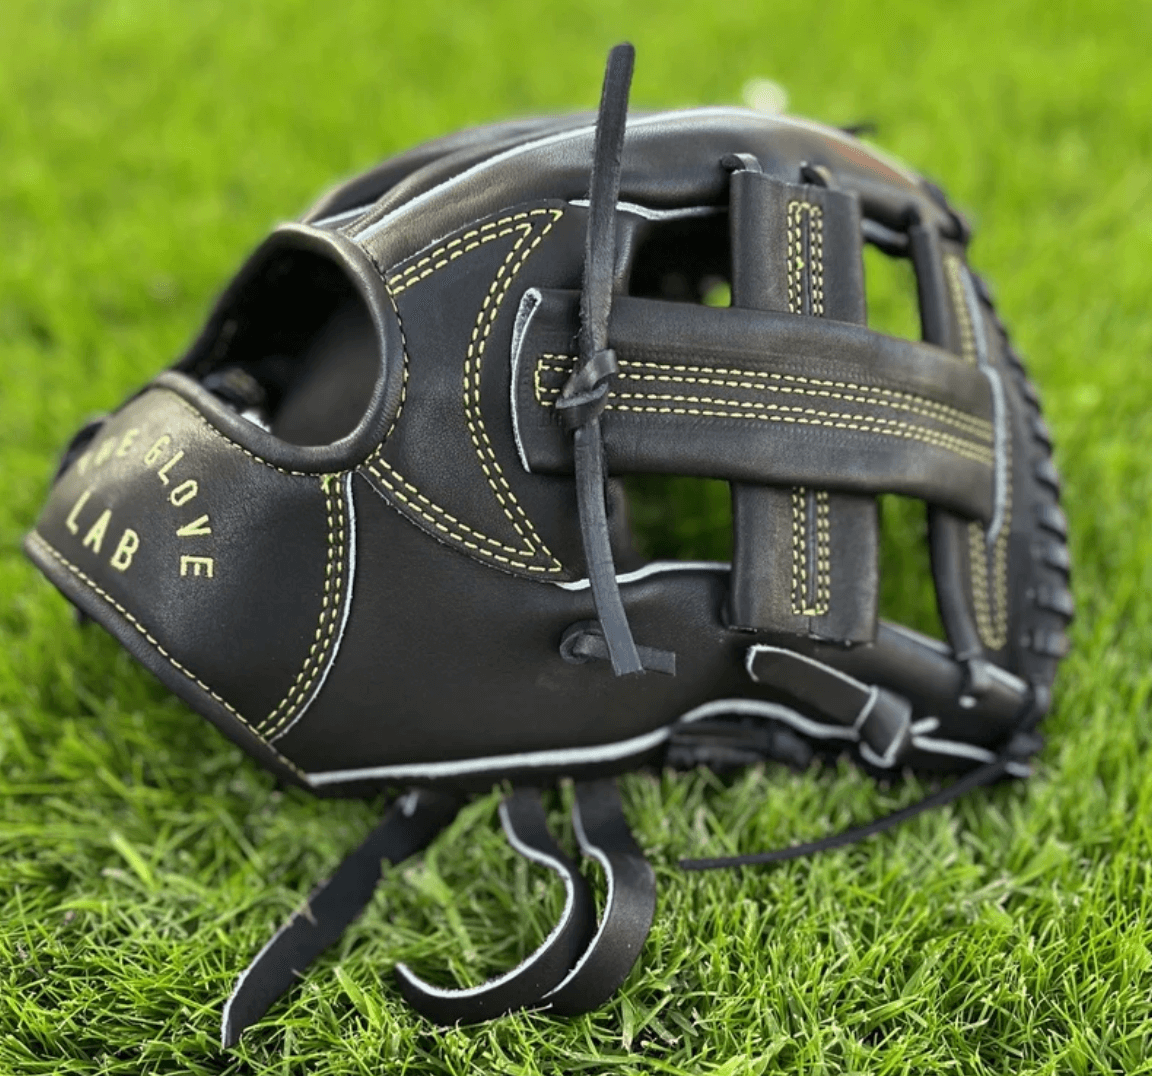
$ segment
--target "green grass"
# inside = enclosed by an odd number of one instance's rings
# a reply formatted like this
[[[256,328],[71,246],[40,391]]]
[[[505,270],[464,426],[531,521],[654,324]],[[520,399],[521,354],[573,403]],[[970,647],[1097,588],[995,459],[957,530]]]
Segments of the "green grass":
[[[1152,639],[1152,65],[1152,9],[1145,3],[994,3],[666,4],[642,14],[608,2],[532,10],[511,0],[482,4],[161,3],[2,0],[0,37],[0,1074],[115,1073],[1085,1073],[1152,1072],[1152,769],[1148,764]],[[580,1020],[521,1015],[466,1030],[438,1031],[414,1018],[391,983],[390,965],[404,958],[426,973],[474,982],[533,948],[560,904],[556,887],[513,855],[495,831],[495,798],[480,799],[423,860],[391,873],[368,912],[232,1055],[217,1049],[219,1007],[237,973],[306,892],[378,818],[381,803],[330,803],[285,791],[161,689],[101,632],[78,632],[63,601],[23,560],[17,544],[37,514],[58,448],[87,415],[115,404],[180,350],[247,249],[334,179],[424,138],[505,115],[592,106],[607,46],[626,36],[637,42],[636,107],[736,101],[747,78],[768,76],[788,88],[792,110],[828,121],[876,120],[882,145],[942,181],[976,223],[973,262],[996,284],[1002,308],[1044,394],[1071,518],[1078,616],[1036,778],[983,793],[860,847],[766,870],[689,877],[674,866],[681,852],[776,844],[869,818],[922,793],[916,781],[885,791],[849,767],[795,775],[772,767],[724,784],[708,775],[633,776],[622,783],[630,816],[660,875],[657,922],[638,968],[612,1003]],[[920,526],[915,514],[896,507],[884,604],[920,623],[931,615],[920,583],[898,581]]]

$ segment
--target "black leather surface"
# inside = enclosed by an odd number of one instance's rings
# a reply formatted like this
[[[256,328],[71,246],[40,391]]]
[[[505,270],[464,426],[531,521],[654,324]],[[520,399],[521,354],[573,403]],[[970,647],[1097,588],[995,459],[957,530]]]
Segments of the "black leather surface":
[[[656,881],[654,872],[632,834],[624,814],[618,790],[610,779],[576,784],[573,818],[582,853],[597,860],[607,879],[607,900],[594,938],[564,980],[544,999],[544,1008],[559,1015],[576,1015],[594,1010],[609,999],[622,984],[636,962],[649,933],[656,909]]]
[[[990,399],[986,380],[942,351],[842,323],[764,311],[718,309],[624,297],[617,300],[610,340],[621,364],[601,422],[610,473],[673,473],[864,492],[897,492],[948,505],[971,517],[991,517]],[[549,474],[571,472],[571,447],[552,405],[572,362],[564,349],[575,328],[575,293],[541,292],[541,302],[528,325],[517,357],[516,414],[518,436],[530,470]]]
[[[716,693],[746,690],[742,646],[720,627],[717,613],[724,599],[725,577],[709,572],[685,572],[623,586],[623,599],[637,639],[655,638],[677,653],[677,675],[616,678],[607,662],[571,665],[560,655],[560,639],[568,625],[595,617],[589,589],[572,591],[501,573],[442,544],[432,543],[358,476],[354,483],[359,534],[357,595],[378,596],[354,600],[346,636],[323,695],[277,746],[315,771],[460,759],[603,744],[632,738],[657,729]]]
[[[37,525],[38,551],[90,586],[109,607],[123,609],[167,653],[177,674],[206,683],[254,727],[288,695],[309,652],[323,602],[325,565],[330,544],[340,542],[340,512],[317,476],[286,473],[258,460],[214,429],[183,398],[158,387],[143,394],[108,421],[89,448],[62,477]]]
[[[419,148],[339,190],[313,213],[316,220],[378,195],[375,207],[341,220],[280,228],[241,271],[184,359],[116,414],[60,479],[26,548],[75,604],[112,631],[174,690],[275,771],[325,793],[419,780],[485,784],[500,776],[610,773],[659,756],[666,733],[682,714],[790,705],[803,720],[821,720],[821,707],[752,680],[746,667],[750,645],[784,644],[910,701],[913,721],[934,719],[934,737],[989,748],[1044,712],[1070,609],[1061,516],[1038,404],[979,280],[967,276],[957,219],[933,191],[847,137],[801,122],[724,109],[630,120],[625,144],[609,342],[621,364],[602,422],[608,470],[714,476],[762,486],[867,496],[834,508],[842,532],[829,583],[850,613],[797,628],[772,617],[734,622],[728,573],[701,569],[653,572],[620,585],[636,639],[676,652],[675,674],[616,679],[605,661],[565,662],[559,644],[570,626],[594,618],[575,506],[570,440],[552,405],[575,354],[592,135],[581,116],[504,125]],[[200,383],[212,371],[261,351],[259,328],[275,301],[277,274],[306,255],[336,267],[371,331],[354,333],[359,398],[334,404],[328,394],[351,337],[332,328],[294,351],[325,391],[300,391],[279,420],[301,442],[355,426],[329,444],[294,443],[256,425]],[[815,276],[804,278],[809,313],[706,308],[668,298],[697,298],[708,275],[730,270],[728,154],[754,154],[771,234],[797,189],[827,210],[824,317],[811,316]],[[850,510],[883,490],[919,496],[932,503],[936,584],[955,656],[881,625],[870,644],[875,593],[871,515]],[[861,327],[856,204],[876,236],[914,258],[930,345],[886,338]],[[618,488],[610,482],[610,525],[619,570],[634,570]],[[757,518],[740,509],[736,527],[763,531],[765,546],[786,548],[779,510]],[[769,306],[778,276],[755,282],[754,244],[741,254],[738,301],[755,285]],[[914,765],[961,768],[980,757],[912,747]],[[848,406],[857,419],[830,423],[751,421],[746,413],[821,419]],[[138,543],[124,572],[113,562],[127,527]],[[195,499],[170,501],[185,476],[198,481]],[[111,513],[104,536],[83,542],[104,509]],[[141,456],[162,434],[172,439],[149,465]],[[989,660],[1025,679],[988,680]],[[373,345],[379,354],[375,382],[362,378]],[[185,453],[161,479],[167,448]],[[696,397],[691,408],[665,407],[675,395]]]
[[[952,232],[954,223],[909,173],[902,172],[839,131],[803,120],[767,116],[739,108],[709,108],[631,118],[625,148],[620,199],[654,207],[727,204],[727,175],[719,161],[729,154],[744,152],[756,155],[766,173],[785,180],[793,180],[802,161],[829,167],[849,189],[859,192],[868,214],[901,226],[912,209],[927,222]],[[382,266],[394,265],[412,250],[428,246],[441,236],[511,205],[543,198],[580,199],[587,195],[594,129],[590,125],[549,133],[483,159],[464,171],[450,153],[407,175],[381,198],[376,207],[348,227],[349,234],[359,239]]]
[[[845,643],[871,642],[875,634],[878,594],[878,523],[874,497],[803,486],[785,488],[737,483],[732,486],[733,522],[733,575],[729,611],[730,623],[744,629],[808,634]],[[732,173],[730,219],[733,306],[866,324],[861,217],[857,196],[812,183],[782,183],[764,176],[756,161]],[[842,390],[819,398],[823,401],[856,393]],[[824,176],[802,167],[801,174],[813,179]]]

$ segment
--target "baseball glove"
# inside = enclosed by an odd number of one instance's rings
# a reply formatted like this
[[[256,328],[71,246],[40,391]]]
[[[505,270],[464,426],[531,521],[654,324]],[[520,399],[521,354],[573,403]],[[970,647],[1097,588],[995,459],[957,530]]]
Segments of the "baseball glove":
[[[225,1008],[224,1041],[231,1044],[366,905],[385,859],[396,863],[431,842],[470,791],[510,781],[501,821],[516,849],[562,876],[567,894],[562,920],[528,961],[473,989],[439,989],[400,966],[402,992],[434,1021],[478,1020],[527,1005],[565,1014],[587,1011],[611,996],[635,962],[655,912],[654,876],[627,828],[611,776],[646,765],[734,767],[771,757],[804,766],[818,753],[847,752],[878,776],[911,768],[959,776],[913,811],[1029,768],[1072,612],[1065,522],[1040,405],[980,279],[966,267],[967,225],[938,189],[835,128],[724,106],[626,118],[633,53],[624,45],[611,53],[599,113],[505,123],[455,134],[402,154],[331,192],[300,222],[281,226],[251,255],[186,356],[71,444],[26,552],[83,614],[102,625],[174,692],[283,780],[326,795],[405,789],[379,827],[258,955]],[[733,505],[731,564],[644,560],[632,546],[625,476],[658,474],[727,480]],[[891,493],[926,501],[934,587],[947,644],[878,618],[878,496]],[[901,340],[866,327],[863,245],[910,262],[917,281],[923,341]],[[609,887],[601,914],[579,868],[550,836],[537,788],[572,776],[579,845],[605,869]],[[820,843],[757,855],[685,862],[689,868],[767,862],[879,832],[909,812]],[[731,283],[730,308],[701,304],[701,290],[717,278]]]

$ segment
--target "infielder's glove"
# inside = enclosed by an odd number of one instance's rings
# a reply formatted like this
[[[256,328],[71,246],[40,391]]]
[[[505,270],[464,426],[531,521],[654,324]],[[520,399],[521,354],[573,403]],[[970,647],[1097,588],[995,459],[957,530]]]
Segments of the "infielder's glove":
[[[187,354],[104,421],[89,425],[73,441],[26,552],[81,612],[104,626],[171,689],[282,779],[326,795],[408,787],[379,828],[257,957],[226,1007],[224,1041],[233,1042],[368,902],[382,862],[412,855],[436,836],[467,791],[513,781],[501,818],[516,848],[563,876],[568,893],[562,921],[531,959],[501,978],[470,990],[440,990],[400,967],[401,990],[436,1021],[478,1020],[526,1005],[575,1014],[604,1002],[635,962],[654,913],[654,877],[627,829],[610,775],[659,763],[730,768],[771,756],[803,766],[818,752],[848,752],[876,775],[913,769],[962,775],[919,809],[1006,775],[1026,775],[1072,613],[1064,519],[1040,405],[980,279],[966,267],[967,227],[938,189],[833,128],[723,107],[625,117],[632,53],[623,46],[611,55],[599,113],[500,124],[450,136],[406,152],[335,190],[300,222],[279,227],[247,262]],[[733,504],[732,563],[645,562],[632,548],[622,476],[654,473],[728,480]],[[877,618],[879,495],[887,492],[927,501],[932,567],[946,644]],[[863,244],[911,261],[918,284],[923,343],[894,338],[866,328]],[[577,779],[575,824],[583,852],[601,861],[610,885],[601,918],[577,867],[549,836],[537,789],[564,775]],[[693,867],[769,861],[857,838],[890,825],[908,812],[810,847],[684,864]],[[715,278],[731,282],[731,309],[701,305],[700,290]]]

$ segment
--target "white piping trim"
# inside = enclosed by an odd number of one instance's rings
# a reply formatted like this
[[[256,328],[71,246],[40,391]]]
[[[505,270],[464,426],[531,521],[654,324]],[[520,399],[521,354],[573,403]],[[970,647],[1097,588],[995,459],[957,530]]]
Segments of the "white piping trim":
[[[355,508],[351,485],[352,472],[347,472],[342,481],[348,523],[347,578],[342,612],[337,634],[323,668],[306,700],[289,723],[269,741],[274,743],[287,734],[302,718],[319,695],[330,673],[343,642],[349,619],[352,603],[357,557]]]
[[[430,984],[418,976],[405,963],[398,963],[395,968],[397,974],[430,995],[441,998],[452,999],[473,997],[501,986],[520,974],[538,961],[569,921],[573,913],[575,902],[575,888],[572,875],[566,866],[552,856],[523,842],[514,830],[507,811],[506,802],[502,802],[499,809],[501,820],[506,836],[513,848],[530,860],[546,867],[561,877],[566,889],[565,905],[559,921],[540,945],[530,956],[510,970],[475,987],[444,989]]]
[[[840,739],[857,743],[861,756],[874,765],[884,768],[890,768],[894,761],[886,756],[879,756],[864,742],[860,742],[858,732],[853,728],[820,724],[780,704],[759,700],[735,698],[715,700],[697,707],[681,716],[675,724],[687,724],[726,714],[761,717],[780,721],[809,736],[819,739]],[[970,759],[981,763],[992,761],[996,756],[993,752],[975,745],[917,735],[914,730],[911,740],[913,747],[926,752]],[[937,718],[928,717],[915,723],[912,729],[933,730],[940,725]]]
[[[861,741],[858,746],[859,753],[863,759],[871,764],[880,768],[890,768],[894,760],[894,750],[899,741],[895,739],[883,757],[879,755],[865,742]]]
[[[524,472],[532,473],[521,437],[518,404],[519,375],[523,344],[531,322],[543,299],[541,292],[535,288],[529,288],[523,294],[514,323],[511,346],[510,405],[512,425],[516,447]]]
[[[853,727],[822,724],[778,703],[748,698],[729,698],[710,701],[687,711],[671,724],[627,740],[584,748],[558,749],[448,762],[407,764],[305,774],[308,783],[315,787],[372,779],[393,780],[437,779],[511,769],[558,768],[613,761],[644,753],[658,746],[670,737],[678,726],[728,714],[778,720],[815,739],[836,739],[860,743],[859,732]],[[933,731],[940,726],[937,718],[927,716],[912,725],[912,743],[917,749],[933,753],[970,758],[984,763],[996,756],[977,746],[932,738],[917,733]],[[879,757],[873,752],[870,761],[878,765],[886,765]]]
[[[585,137],[595,132],[595,124],[555,133],[508,149],[478,163],[408,201],[369,226],[353,238],[363,243],[392,223],[396,217],[416,210],[432,199],[453,188],[467,183],[485,171],[520,156],[551,146]],[[628,127],[633,129],[685,118],[706,117],[745,117],[758,115],[751,110],[727,107],[684,110],[638,117],[629,121]]]
[[[486,170],[522,155],[550,146],[588,136],[595,132],[595,125],[590,125],[556,133],[514,147],[476,164],[441,184],[415,197],[379,219],[354,237],[359,242],[364,242],[392,223],[400,215],[417,210],[430,200],[455,187],[468,183]],[[628,128],[633,129],[688,119],[713,118],[745,118],[763,123],[769,118],[751,109],[730,106],[688,109],[636,117],[628,121]],[[862,149],[859,142],[839,130],[789,116],[778,115],[770,118],[772,124],[810,131],[852,147],[859,153]],[[916,185],[917,179],[906,167],[887,155],[868,146],[865,152],[881,161],[912,185]]]
[[[869,693],[869,697],[857,716],[853,724],[853,728],[859,732],[863,725],[874,708],[879,696],[879,688],[873,686]]]
[[[643,753],[663,743],[671,735],[671,727],[665,726],[645,734],[621,741],[588,747],[546,750],[452,761],[406,764],[309,773],[304,775],[310,786],[319,787],[361,780],[413,780],[446,778],[514,769],[557,768],[613,761]]]
[[[245,981],[264,955],[295,922],[298,915],[303,914],[299,908],[289,918],[273,935],[239,976],[233,990],[226,1001],[222,1012],[220,1041],[222,1048],[227,1048],[226,1036],[230,1023],[230,1010]],[[308,908],[307,899],[300,908]]]
[[[630,572],[618,574],[616,579],[619,586],[639,581],[653,575],[683,571],[702,571],[727,572],[731,570],[731,566],[728,562],[708,561],[655,561]],[[566,582],[550,581],[556,586],[569,591],[580,591],[590,589],[590,581],[586,577],[576,581]]]
[[[371,208],[374,203],[369,203],[362,206],[336,214],[311,222],[309,226],[316,228],[321,228],[360,216],[367,212]]]
[[[912,735],[912,744],[916,749],[938,754],[971,759],[982,763],[991,761],[997,757],[993,752],[975,745],[921,736]]]
[[[783,705],[762,700],[738,698],[716,700],[699,706],[681,716],[675,724],[689,724],[715,716],[726,714],[761,717],[781,721],[807,735],[820,739],[840,739],[856,742],[859,736],[855,729],[843,726],[825,725],[810,719]]]
[[[1028,694],[1029,686],[1026,681],[988,661],[985,666],[986,673],[993,679],[997,679],[1006,687],[1023,695]]]
[[[830,673],[852,686],[865,692],[876,691],[874,687],[863,683],[835,668],[817,660],[789,649],[763,644],[757,644],[749,647],[746,654],[745,663],[746,670],[750,678],[756,683],[762,682],[755,674],[752,667],[757,653],[778,653],[803,661],[825,673]]]
[[[725,714],[762,717],[781,721],[807,735],[820,739],[841,739],[858,743],[861,756],[874,765],[889,769],[893,760],[878,755],[865,743],[859,741],[859,735],[855,729],[839,726],[825,726],[779,704],[754,699],[722,699],[706,703],[686,713],[678,720],[677,724],[687,724]],[[916,749],[931,753],[968,759],[982,763],[992,761],[996,756],[993,752],[975,745],[918,735],[915,730],[932,731],[940,725],[936,717],[928,717],[917,721],[913,726],[912,744]]]
[[[903,636],[911,641],[934,651],[939,654],[951,658],[955,657],[952,649],[947,643],[914,630],[896,622],[883,620],[885,627]]]
[[[617,201],[616,206],[617,211],[629,213],[651,221],[662,221],[713,215],[726,212],[726,207],[706,205],[679,207],[670,209],[654,209],[636,203]],[[590,204],[589,198],[570,200],[568,205],[579,208],[588,208]]]
[[[965,299],[976,345],[978,367],[989,383],[993,404],[994,434],[994,461],[995,492],[993,516],[986,533],[986,542],[989,549],[993,548],[1003,527],[1006,511],[1007,475],[1007,414],[1003,385],[998,371],[989,360],[984,318],[978,302],[970,270],[965,268],[963,276]]]

